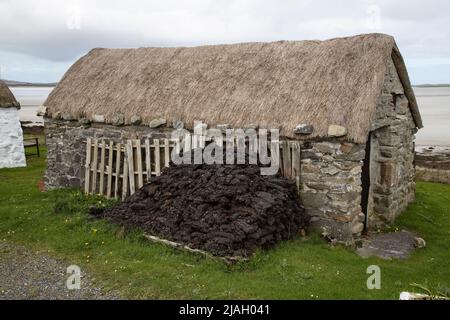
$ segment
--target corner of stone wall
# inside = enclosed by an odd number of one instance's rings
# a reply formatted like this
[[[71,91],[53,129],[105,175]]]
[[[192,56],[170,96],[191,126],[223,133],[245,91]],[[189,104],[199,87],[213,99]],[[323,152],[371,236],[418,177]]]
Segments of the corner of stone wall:
[[[373,200],[373,205],[369,214],[369,228],[379,228],[391,223],[406,209],[409,204],[415,200],[415,191],[414,144],[415,134],[417,130],[409,106],[409,102],[404,93],[403,87],[399,78],[394,64],[391,60],[386,72],[384,85],[381,98],[372,124],[372,143],[375,147],[373,151],[372,171],[375,176],[371,178],[371,184]]]
[[[364,145],[345,142],[331,141],[323,141],[321,142],[307,142],[303,144],[301,152],[301,176],[300,199],[308,214],[311,218],[311,228],[320,232],[340,242],[347,244],[352,244],[355,236],[359,236],[364,228],[364,216],[361,211],[361,175],[365,149]]]
[[[86,139],[89,133],[83,134],[84,126],[80,126],[79,122],[56,120],[46,118],[44,121],[47,150],[47,165],[44,177],[44,182],[46,190],[61,188],[80,188],[84,182],[84,170]]]

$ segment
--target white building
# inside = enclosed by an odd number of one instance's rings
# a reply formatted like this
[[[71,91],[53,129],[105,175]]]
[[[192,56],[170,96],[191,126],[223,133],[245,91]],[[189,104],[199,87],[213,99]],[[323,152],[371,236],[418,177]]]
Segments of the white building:
[[[23,142],[23,134],[19,118],[18,110],[20,109],[20,105],[16,100],[14,96],[4,82],[0,80],[0,168],[5,168],[22,167],[26,166],[26,161]]]

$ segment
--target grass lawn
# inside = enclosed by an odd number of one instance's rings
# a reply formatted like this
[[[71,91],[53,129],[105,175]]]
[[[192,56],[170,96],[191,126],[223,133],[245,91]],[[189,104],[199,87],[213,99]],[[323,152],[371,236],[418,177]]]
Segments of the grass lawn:
[[[121,228],[98,221],[89,221],[86,211],[91,203],[105,203],[105,199],[84,196],[78,191],[66,190],[39,192],[38,181],[42,178],[45,166],[45,158],[28,158],[28,168],[0,169],[0,240],[21,244],[51,256],[64,259],[71,264],[76,264],[96,277],[98,284],[108,290],[114,290],[126,298],[173,299],[351,299],[398,299],[400,291],[422,291],[410,285],[414,283],[448,294],[450,289],[450,186],[430,183],[417,183],[417,200],[397,221],[396,228],[414,231],[421,235],[427,242],[426,248],[418,250],[406,261],[386,261],[376,258],[362,259],[349,249],[340,246],[331,247],[317,235],[284,243],[273,250],[258,253],[250,262],[231,266],[171,249],[162,245],[149,243],[137,232],[126,232]],[[382,286],[380,290],[368,290],[366,286],[366,268],[374,264],[380,266]]]

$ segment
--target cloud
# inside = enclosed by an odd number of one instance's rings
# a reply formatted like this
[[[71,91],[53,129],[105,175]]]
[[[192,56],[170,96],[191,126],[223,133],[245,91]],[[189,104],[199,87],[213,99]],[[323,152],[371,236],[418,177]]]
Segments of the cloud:
[[[450,2],[446,0],[428,0],[425,6],[421,0],[400,0],[396,1],[380,0],[330,0],[326,1],[298,0],[168,0],[161,1],[115,0],[30,1],[20,0],[1,0],[0,5],[0,50],[1,64],[11,71],[9,66],[26,57],[48,67],[68,65],[94,47],[188,46],[207,44],[259,41],[321,39],[371,32],[381,32],[394,35],[405,57],[426,63],[431,60],[449,56],[450,52]],[[426,76],[421,72],[413,77],[418,81]],[[6,55],[10,61],[3,61]],[[51,77],[57,76],[53,71]]]

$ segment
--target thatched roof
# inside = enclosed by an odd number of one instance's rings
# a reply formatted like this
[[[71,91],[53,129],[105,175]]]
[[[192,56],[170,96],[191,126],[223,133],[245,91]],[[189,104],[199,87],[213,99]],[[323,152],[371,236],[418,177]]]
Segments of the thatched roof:
[[[14,96],[6,84],[1,80],[0,81],[0,108],[4,108],[15,107],[19,108],[21,106],[20,105],[16,100]]]
[[[380,97],[388,60],[392,57],[406,91],[417,126],[422,127],[421,119],[403,60],[392,37],[378,33],[324,41],[283,41],[268,43],[249,43],[195,47],[120,49],[94,49],[75,63],[68,71],[44,104],[48,109],[48,115],[58,117],[65,111],[73,116],[91,118],[95,115],[103,115],[108,123],[116,113],[122,113],[127,124],[133,115],[140,115],[145,124],[156,118],[164,118],[168,121],[181,120],[190,128],[195,120],[202,120],[209,125],[228,124],[235,128],[253,124],[271,128],[279,126],[282,136],[294,137],[293,129],[299,124],[312,124],[316,128],[310,138],[326,137],[329,124],[345,126],[348,130],[347,140],[364,143],[368,134],[371,120]]]

